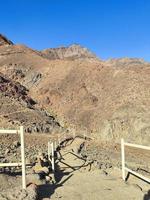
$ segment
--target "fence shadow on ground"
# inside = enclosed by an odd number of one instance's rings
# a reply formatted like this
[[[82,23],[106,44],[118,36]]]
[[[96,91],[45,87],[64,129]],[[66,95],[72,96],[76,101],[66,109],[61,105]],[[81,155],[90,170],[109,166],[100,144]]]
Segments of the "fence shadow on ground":
[[[42,185],[38,186],[38,193],[39,199],[37,200],[42,200],[44,198],[50,198],[51,195],[54,194],[56,189],[63,186],[63,184],[69,180],[73,175],[73,172],[76,171],[80,170],[83,167],[90,165],[91,163],[86,164],[86,160],[83,159],[79,157],[78,158],[83,160],[85,162],[81,165],[79,166],[71,166],[68,164],[64,162],[63,158],[62,158],[57,162],[55,164],[55,183],[51,184]],[[64,164],[66,166],[63,170],[61,167],[60,169],[59,162]],[[66,167],[67,168],[69,168],[72,170],[69,172],[65,172]],[[67,152],[72,154],[74,153],[71,152]],[[75,156],[77,157],[78,156],[74,154],[74,157]],[[61,181],[62,179],[63,177],[63,181]],[[61,198],[60,196],[59,198]],[[64,178],[65,177],[67,178]]]
[[[129,172],[128,173],[126,178],[126,182],[128,180],[130,175],[132,175],[138,178],[139,179],[140,179],[145,182],[149,184],[150,183],[145,180]],[[143,200],[150,200],[150,190],[144,195]]]
[[[144,195],[143,200],[150,200],[150,190]]]
[[[14,177],[19,176],[21,177],[22,175],[22,171],[7,171],[9,170],[0,172],[0,174],[3,174]]]
[[[50,198],[51,195],[55,193],[55,191],[58,187],[62,187],[64,183],[70,179],[73,175],[72,172],[64,172],[64,170],[60,170],[59,166],[56,167],[55,178],[55,183],[51,184],[39,185],[38,188],[38,193],[39,199],[37,200],[42,200],[44,198]],[[64,176],[66,176],[66,178],[62,181],[61,181]]]
[[[136,175],[131,173],[132,172],[128,172],[126,177],[125,181],[128,181],[130,175],[134,176],[135,177],[136,177],[144,182],[149,184],[150,183],[146,180]]]

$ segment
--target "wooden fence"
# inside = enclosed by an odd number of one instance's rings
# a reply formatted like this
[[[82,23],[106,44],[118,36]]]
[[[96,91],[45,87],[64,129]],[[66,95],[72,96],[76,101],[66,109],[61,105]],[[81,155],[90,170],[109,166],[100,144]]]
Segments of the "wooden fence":
[[[53,141],[49,141],[48,144],[48,160],[51,162],[52,168],[53,173],[55,173],[55,154],[54,156],[56,149],[57,151],[57,146],[58,148],[60,144],[66,140],[71,139],[75,139],[77,137],[81,137],[81,138],[83,137],[85,139],[94,139],[88,136],[84,133],[85,134],[75,134],[75,132],[72,133],[65,134],[67,133],[65,133],[58,136],[54,139],[51,140]]]
[[[130,169],[125,166],[125,146],[136,148],[138,148],[146,150],[150,150],[150,147],[141,145],[133,144],[124,142],[124,139],[121,139],[121,150],[122,166],[122,177],[124,181],[126,180],[125,171],[126,171],[144,180],[145,180],[145,181],[150,183],[150,179],[145,177],[145,176],[142,175]]]
[[[0,134],[20,134],[21,148],[21,162],[15,163],[0,163],[0,167],[7,167],[11,166],[9,167],[21,166],[22,168],[22,188],[25,189],[26,189],[26,169],[25,158],[25,154],[24,139],[24,133],[23,126],[21,126],[19,130],[0,130]]]

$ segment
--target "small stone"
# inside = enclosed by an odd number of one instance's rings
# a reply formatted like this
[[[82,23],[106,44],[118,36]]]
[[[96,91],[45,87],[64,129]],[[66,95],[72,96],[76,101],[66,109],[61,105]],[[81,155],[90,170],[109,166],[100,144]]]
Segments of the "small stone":
[[[45,176],[46,181],[49,182],[52,178],[49,176]]]
[[[30,159],[28,158],[26,158],[26,163],[27,165],[31,163]]]
[[[5,154],[6,156],[9,152],[10,154],[10,149],[6,149]]]
[[[34,172],[36,173],[45,172],[43,173],[48,174],[49,172],[49,171],[48,167],[42,167],[42,165],[38,163],[36,163],[36,164],[33,168]]]
[[[48,175],[49,171],[48,167],[43,167],[42,170],[46,175],[47,173]]]
[[[16,142],[13,142],[14,147],[17,148],[20,146],[20,142],[18,141],[14,141]]]
[[[15,153],[13,153],[13,155],[15,158],[17,154]]]

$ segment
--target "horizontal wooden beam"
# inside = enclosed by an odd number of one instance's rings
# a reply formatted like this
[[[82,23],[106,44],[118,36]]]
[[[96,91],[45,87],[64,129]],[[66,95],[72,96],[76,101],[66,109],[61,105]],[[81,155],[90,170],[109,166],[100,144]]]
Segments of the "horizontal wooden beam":
[[[0,134],[20,134],[20,131],[18,130],[5,130],[1,129],[0,132]]]
[[[13,167],[14,165],[14,167],[18,166],[22,166],[22,163],[0,163],[0,167]]]
[[[135,148],[139,148],[147,150],[150,150],[150,147],[148,146],[146,146],[134,144],[124,142],[124,145],[127,146],[134,147]]]

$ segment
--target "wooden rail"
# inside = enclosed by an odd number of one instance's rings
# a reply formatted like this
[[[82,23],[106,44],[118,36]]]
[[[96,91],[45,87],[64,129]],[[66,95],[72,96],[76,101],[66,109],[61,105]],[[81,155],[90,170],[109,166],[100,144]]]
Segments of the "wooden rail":
[[[24,133],[23,126],[21,126],[19,130],[0,130],[0,134],[20,134],[21,146],[21,162],[15,163],[0,163],[0,167],[7,167],[11,166],[9,167],[21,166],[22,168],[22,188],[25,189],[26,189],[26,169],[25,158],[25,154],[24,139]]]
[[[150,150],[150,147],[149,146],[145,146],[141,145],[128,143],[124,142],[124,139],[121,139],[121,151],[122,167],[122,177],[125,182],[126,180],[125,171],[126,171],[144,180],[145,180],[145,181],[150,183],[150,179],[145,177],[145,176],[142,175],[130,169],[125,166],[125,146],[133,147],[134,148],[138,148],[146,150]]]

